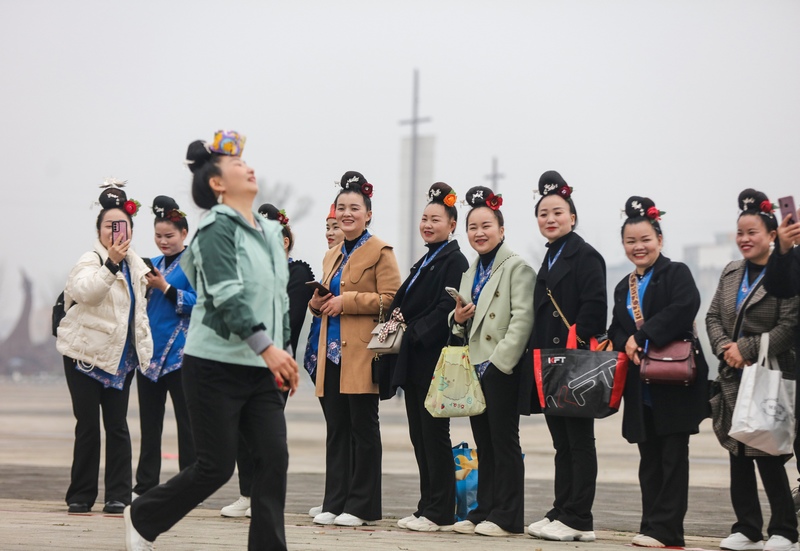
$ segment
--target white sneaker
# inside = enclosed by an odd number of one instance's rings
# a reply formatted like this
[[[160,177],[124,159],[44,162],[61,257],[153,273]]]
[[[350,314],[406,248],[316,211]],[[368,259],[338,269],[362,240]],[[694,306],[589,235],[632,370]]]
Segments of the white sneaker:
[[[337,517],[337,515],[329,512],[322,512],[314,517],[313,521],[315,524],[326,525],[332,525]]]
[[[251,507],[248,507],[245,513],[245,517],[247,518],[251,518],[252,516],[251,511]]]
[[[468,520],[464,520],[455,523],[452,527],[455,532],[463,534],[474,534],[476,526],[475,524]]]
[[[360,518],[348,513],[343,513],[337,516],[334,521],[334,524],[338,526],[362,526],[373,525],[376,523],[373,521],[368,521]]]
[[[408,523],[417,519],[417,518],[419,518],[414,515],[410,515],[410,516],[405,517],[398,520],[397,523],[398,527],[405,529],[407,528]]]
[[[533,523],[528,526],[527,530],[528,534],[532,536],[537,538],[541,538],[541,530],[546,526],[552,522],[546,517],[541,520]]]
[[[783,536],[777,535],[771,536],[763,547],[764,551],[797,551],[797,544],[793,543]]]
[[[666,547],[666,545],[652,537],[641,534],[637,534],[632,540],[632,545],[640,547],[657,548],[662,548]]]
[[[426,532],[435,532],[439,531],[446,532],[453,531],[453,525],[439,525],[423,516],[407,522],[406,528],[413,531]]]
[[[314,517],[323,512],[322,507],[322,505],[310,508],[308,513],[310,517]]]
[[[223,507],[220,511],[221,516],[231,518],[244,517],[251,504],[251,497],[240,496],[235,502],[227,506]]]
[[[126,551],[153,551],[154,549],[153,543],[144,539],[136,530],[132,523],[130,510],[131,510],[130,506],[126,506],[123,512],[125,527],[125,537]]]
[[[521,535],[506,531],[491,521],[483,521],[475,527],[474,533],[486,536],[497,537],[507,537]]]
[[[541,538],[553,541],[570,541],[593,542],[596,538],[594,531],[582,531],[574,529],[557,520],[549,523],[540,530]]]
[[[737,532],[731,534],[720,542],[720,549],[731,551],[761,551],[764,547],[763,541],[753,541],[748,538],[742,533]]]

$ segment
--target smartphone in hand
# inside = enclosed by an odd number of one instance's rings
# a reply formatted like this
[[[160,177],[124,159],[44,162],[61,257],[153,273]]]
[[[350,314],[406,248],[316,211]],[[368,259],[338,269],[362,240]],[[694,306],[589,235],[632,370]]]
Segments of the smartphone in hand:
[[[790,224],[793,224],[797,222],[797,211],[795,205],[794,200],[792,196],[786,196],[788,197],[783,197],[778,200],[779,204],[779,208],[783,219],[790,218]]]
[[[128,226],[127,221],[123,220],[118,221],[112,221],[112,243],[115,244],[119,241],[120,236],[122,236],[122,242],[128,240]]]
[[[445,287],[445,291],[455,300],[460,299],[462,306],[466,306],[472,303],[461,295],[456,288],[450,287]]]
[[[305,283],[305,284],[313,289],[317,289],[319,292],[319,296],[322,297],[330,294],[330,290],[325,287],[317,281],[310,281]]]
[[[150,258],[144,257],[142,259],[144,263],[148,268],[150,273],[154,273],[155,272],[155,268]]]

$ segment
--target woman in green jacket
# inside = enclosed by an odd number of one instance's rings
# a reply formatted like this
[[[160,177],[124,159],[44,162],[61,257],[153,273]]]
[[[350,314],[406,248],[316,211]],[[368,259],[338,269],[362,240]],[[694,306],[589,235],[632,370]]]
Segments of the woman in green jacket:
[[[183,379],[198,461],[165,483],[148,491],[124,511],[127,550],[152,550],[152,542],[230,479],[234,469],[239,434],[248,441],[256,466],[252,488],[252,516],[248,547],[251,551],[263,549],[285,550],[284,511],[288,459],[283,390],[295,391],[298,380],[297,364],[285,349],[289,342],[288,301],[286,290],[288,274],[280,225],[255,213],[252,206],[258,189],[253,170],[240,158],[245,139],[234,132],[219,131],[211,145],[197,140],[188,147],[187,162],[193,174],[192,196],[199,207],[211,210],[200,222],[198,232],[180,263],[197,294],[184,351]]]

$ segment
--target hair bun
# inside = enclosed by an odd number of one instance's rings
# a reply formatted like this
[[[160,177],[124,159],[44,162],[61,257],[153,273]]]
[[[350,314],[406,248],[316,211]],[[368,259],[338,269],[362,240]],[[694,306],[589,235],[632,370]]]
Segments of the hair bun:
[[[346,171],[339,181],[340,187],[344,190],[359,192],[371,198],[373,193],[373,185],[367,181],[367,179],[360,173],[356,171]]]
[[[635,196],[630,196],[625,204],[625,215],[629,218],[649,218],[653,220],[658,220],[661,214],[664,214],[656,208],[654,201],[647,197]]]
[[[741,192],[738,197],[738,205],[740,210],[744,212],[749,211],[758,212],[771,213],[773,209],[772,204],[765,193],[749,188]]]
[[[159,195],[153,199],[152,210],[157,219],[163,219],[168,218],[170,213],[175,212],[180,213],[180,208],[177,202],[171,197],[163,195]]]
[[[453,207],[455,204],[457,199],[457,195],[451,186],[443,182],[437,182],[430,186],[427,196],[428,203],[437,203],[445,205],[447,207]]]
[[[196,140],[188,145],[185,163],[193,174],[198,171],[205,163],[211,159],[212,155],[206,143],[201,140]]]
[[[264,203],[258,208],[258,212],[266,219],[276,221],[285,226],[289,224],[289,219],[284,209],[279,209],[271,203]]]
[[[501,195],[495,195],[491,189],[485,186],[474,186],[467,191],[465,199],[467,203],[473,208],[484,206],[487,206],[493,210],[498,210],[502,204],[502,199]]]
[[[572,193],[572,189],[558,172],[550,170],[543,173],[540,177],[538,185],[538,191],[541,196],[554,195],[559,195],[565,199],[569,199]]]
[[[123,207],[127,200],[127,196],[124,190],[114,187],[110,187],[102,191],[99,197],[98,201],[103,209],[123,208]]]

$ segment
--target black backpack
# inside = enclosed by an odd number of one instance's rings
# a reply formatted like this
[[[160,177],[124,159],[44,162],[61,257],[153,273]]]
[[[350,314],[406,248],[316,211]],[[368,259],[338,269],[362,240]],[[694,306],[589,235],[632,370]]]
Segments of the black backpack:
[[[52,335],[57,338],[57,330],[61,321],[66,316],[65,301],[65,294],[63,290],[58,296],[54,305],[52,308]],[[102,267],[102,257],[95,251],[99,259]]]

